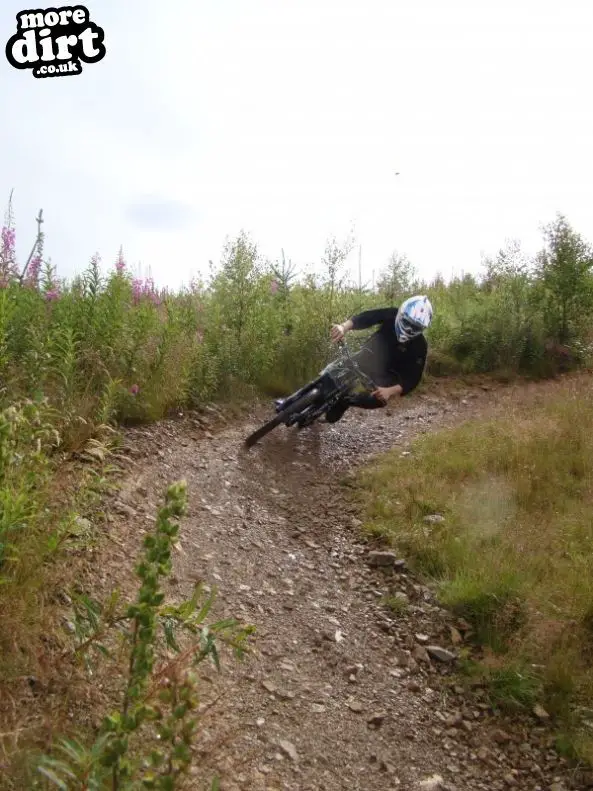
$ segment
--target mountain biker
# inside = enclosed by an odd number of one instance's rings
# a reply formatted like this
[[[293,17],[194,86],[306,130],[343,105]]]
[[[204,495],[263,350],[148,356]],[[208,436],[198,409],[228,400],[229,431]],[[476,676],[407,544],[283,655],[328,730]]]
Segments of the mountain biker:
[[[406,299],[400,306],[368,310],[355,315],[340,325],[332,325],[331,340],[335,343],[342,339],[347,332],[366,329],[376,325],[380,325],[360,352],[354,355],[360,367],[378,386],[374,393],[350,394],[343,397],[326,412],[326,422],[334,423],[341,419],[350,406],[368,409],[383,408],[392,397],[406,395],[416,388],[422,378],[428,350],[428,345],[423,333],[432,324],[433,308],[427,296],[417,295]]]

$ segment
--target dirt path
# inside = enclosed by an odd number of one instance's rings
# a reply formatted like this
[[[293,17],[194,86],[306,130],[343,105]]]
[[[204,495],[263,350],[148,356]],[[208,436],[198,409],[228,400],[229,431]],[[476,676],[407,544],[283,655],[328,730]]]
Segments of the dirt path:
[[[369,564],[369,547],[360,541],[355,513],[339,483],[345,472],[364,461],[367,447],[376,452],[405,445],[420,432],[460,420],[491,403],[493,395],[476,388],[464,398],[418,396],[388,413],[352,411],[335,427],[322,424],[299,434],[281,427],[246,454],[240,446],[244,436],[257,425],[261,415],[212,435],[192,418],[127,432],[127,470],[114,512],[127,513],[111,524],[114,551],[100,576],[106,586],[124,576],[167,484],[183,476],[189,483],[190,509],[181,529],[181,551],[176,555],[172,591],[176,598],[190,594],[196,578],[219,587],[217,614],[236,615],[257,626],[256,654],[240,664],[226,659],[220,679],[214,671],[204,670],[203,704],[218,701],[205,712],[192,788],[205,789],[214,771],[220,771],[223,790],[299,791],[360,789],[412,791],[423,789],[554,791],[578,787],[566,767],[550,749],[549,733],[533,719],[513,724],[493,718],[478,689],[468,694],[448,680],[452,665],[427,653],[426,643],[455,652],[450,617],[437,606],[431,595],[401,568],[378,570]],[[386,593],[407,597],[410,606],[401,614],[390,613],[380,602]]]

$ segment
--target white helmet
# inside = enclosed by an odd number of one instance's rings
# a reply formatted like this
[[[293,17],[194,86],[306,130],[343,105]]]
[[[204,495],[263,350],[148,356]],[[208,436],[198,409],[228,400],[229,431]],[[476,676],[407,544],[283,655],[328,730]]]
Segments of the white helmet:
[[[432,320],[433,311],[431,303],[427,296],[422,295],[418,295],[409,298],[400,306],[395,320],[395,332],[399,342],[404,343],[419,335],[429,327]]]

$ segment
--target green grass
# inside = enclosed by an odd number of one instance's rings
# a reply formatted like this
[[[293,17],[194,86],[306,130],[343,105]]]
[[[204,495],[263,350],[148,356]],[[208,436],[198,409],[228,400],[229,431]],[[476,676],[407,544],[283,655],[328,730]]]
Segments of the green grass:
[[[402,597],[394,595],[388,595],[380,602],[393,614],[404,614],[408,609],[408,601]]]
[[[402,459],[396,451],[383,457],[359,477],[359,493],[366,507],[367,529],[403,551],[418,573],[435,582],[441,601],[471,625],[473,642],[483,650],[482,670],[487,676],[492,696],[500,704],[531,706],[537,695],[582,753],[592,756],[593,742],[579,724],[578,707],[593,706],[593,510],[593,396],[589,377],[562,385],[549,401],[515,403],[504,415],[488,420],[479,419],[416,440],[410,456]],[[423,518],[430,513],[442,514],[445,521],[430,523]]]

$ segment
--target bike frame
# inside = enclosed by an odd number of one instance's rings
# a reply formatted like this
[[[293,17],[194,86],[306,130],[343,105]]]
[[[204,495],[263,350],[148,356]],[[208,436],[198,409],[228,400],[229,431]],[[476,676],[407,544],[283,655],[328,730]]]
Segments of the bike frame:
[[[301,428],[309,425],[326,412],[343,396],[351,390],[354,384],[359,380],[370,393],[377,388],[372,379],[361,370],[357,362],[352,356],[345,341],[341,339],[338,343],[340,357],[330,363],[322,370],[317,378],[298,390],[282,402],[282,410],[314,388],[318,389],[319,393],[314,402],[301,411],[288,415],[284,425],[289,426],[297,422]]]

